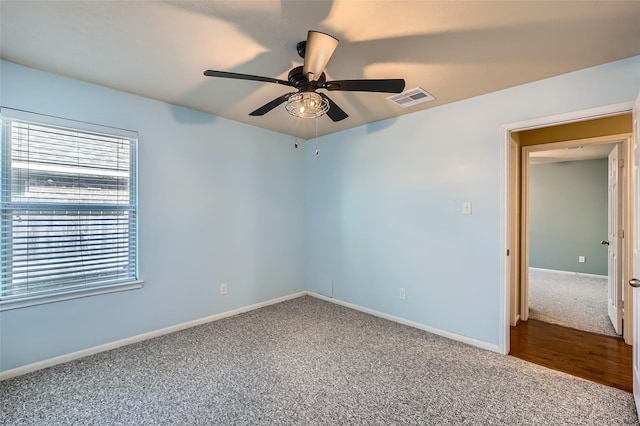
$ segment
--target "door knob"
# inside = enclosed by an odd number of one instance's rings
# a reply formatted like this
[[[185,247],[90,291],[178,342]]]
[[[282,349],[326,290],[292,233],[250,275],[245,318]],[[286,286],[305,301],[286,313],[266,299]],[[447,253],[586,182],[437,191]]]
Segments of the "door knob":
[[[601,243],[601,245],[607,245],[607,246],[609,245],[609,241],[603,240],[599,243]]]
[[[640,287],[640,279],[634,278],[633,278],[629,281],[629,285],[635,288],[638,287]]]

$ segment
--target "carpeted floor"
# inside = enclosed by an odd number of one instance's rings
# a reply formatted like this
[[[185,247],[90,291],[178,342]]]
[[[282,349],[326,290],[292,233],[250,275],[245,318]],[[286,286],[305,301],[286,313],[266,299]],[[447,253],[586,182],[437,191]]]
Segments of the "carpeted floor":
[[[247,313],[0,382],[0,424],[13,425],[606,425],[638,425],[632,394],[590,382],[510,357],[483,350],[306,296]]]
[[[529,268],[529,316],[534,319],[582,330],[613,336],[617,336],[607,313],[607,278],[561,273],[545,270]]]

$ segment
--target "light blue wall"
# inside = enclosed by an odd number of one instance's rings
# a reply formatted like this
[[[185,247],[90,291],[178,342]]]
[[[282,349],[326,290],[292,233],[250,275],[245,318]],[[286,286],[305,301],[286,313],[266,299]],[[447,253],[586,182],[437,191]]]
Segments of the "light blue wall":
[[[139,131],[139,204],[140,272],[145,284],[143,289],[97,296],[8,311],[0,313],[0,370],[6,370],[135,335],[305,290],[306,192],[304,151],[293,149],[291,141],[282,135],[209,115],[23,67],[7,62],[1,62],[1,104],[7,107]],[[218,285],[223,282],[229,283],[229,295],[220,296]]]
[[[584,161],[573,161],[531,165],[529,171],[529,223],[530,229],[529,266],[539,268],[604,275],[608,274],[608,254],[607,247],[600,244],[600,240],[606,240],[608,231],[608,160],[604,158]],[[579,256],[585,256],[586,263],[578,263]]]
[[[99,296],[0,313],[0,369],[5,370],[306,289],[330,295],[332,286],[336,298],[492,344],[498,343],[500,301],[499,297],[500,131],[502,124],[632,100],[640,89],[640,57],[617,62],[333,134],[319,139],[320,156],[314,156],[315,140],[298,150],[291,149],[291,138],[220,118],[2,62],[0,103],[10,107],[134,130],[140,132],[140,263],[144,289]],[[461,202],[473,201],[473,215],[461,216]],[[220,282],[229,282],[229,295],[222,297],[216,293]],[[407,288],[407,300],[398,300],[398,287]]]
[[[320,156],[313,156],[313,147],[308,147],[308,216],[307,285],[309,290],[330,295],[343,300],[422,324],[493,344],[499,345],[500,315],[500,199],[500,127],[505,124],[634,100],[640,89],[640,56],[536,82],[323,137],[319,141]],[[473,215],[461,215],[461,204],[466,200],[473,202]],[[406,301],[398,298],[399,287],[406,288]]]

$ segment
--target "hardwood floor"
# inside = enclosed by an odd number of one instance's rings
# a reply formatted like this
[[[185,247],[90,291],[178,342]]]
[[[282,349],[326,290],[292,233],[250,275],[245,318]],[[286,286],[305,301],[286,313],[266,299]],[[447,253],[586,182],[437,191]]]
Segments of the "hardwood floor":
[[[526,322],[522,321],[515,327],[511,327],[511,346],[510,355],[527,361],[630,392],[632,392],[632,347],[625,344],[622,339],[573,329],[530,319]]]

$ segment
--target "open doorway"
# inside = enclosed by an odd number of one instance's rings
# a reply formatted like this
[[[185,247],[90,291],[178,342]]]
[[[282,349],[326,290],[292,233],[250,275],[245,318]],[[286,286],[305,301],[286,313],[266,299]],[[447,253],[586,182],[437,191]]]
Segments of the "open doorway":
[[[519,194],[511,199],[511,226],[517,238],[512,238],[511,245],[520,249],[511,260],[512,273],[511,284],[512,301],[511,306],[511,325],[529,320],[529,278],[531,266],[538,269],[582,274],[584,278],[608,275],[608,281],[615,281],[617,286],[608,286],[607,295],[613,306],[620,312],[613,325],[616,332],[623,335],[623,317],[631,314],[622,312],[623,282],[628,275],[627,257],[629,238],[624,239],[622,233],[629,228],[629,215],[624,213],[630,204],[624,193],[629,186],[629,176],[622,167],[618,172],[617,219],[614,235],[605,230],[605,217],[609,212],[607,186],[609,164],[606,158],[614,150],[617,156],[614,162],[622,164],[628,155],[631,127],[631,115],[627,113],[611,116],[514,132],[510,134],[513,153],[516,144],[519,156],[512,155],[512,162],[519,162],[519,173],[511,178],[512,186],[519,188]],[[609,252],[599,242],[615,241]],[[596,213],[593,203],[601,203]],[[536,273],[536,279],[546,274]],[[530,194],[531,184],[536,187]],[[614,255],[612,264],[608,257]],[[536,205],[531,203],[540,197]]]
[[[623,151],[624,139],[607,141],[600,138],[588,144],[583,140],[566,142],[564,147],[549,149],[547,145],[528,146],[528,187],[522,192],[528,194],[529,240],[528,295],[528,318],[572,328],[610,336],[620,337],[622,333],[622,303],[622,261],[621,239],[609,238],[610,230],[622,229],[617,213],[623,211],[624,187],[616,182],[623,179],[624,159],[620,158]],[[615,287],[615,291],[609,291],[609,280]]]
[[[508,228],[502,239],[507,252],[503,275],[509,282],[503,298],[506,308],[505,353],[578,376],[629,391],[631,387],[631,343],[633,330],[632,315],[633,305],[629,303],[620,316],[622,323],[620,328],[625,338],[609,336],[530,319],[529,290],[529,271],[531,250],[530,239],[529,187],[530,171],[529,157],[532,152],[555,150],[571,151],[569,147],[614,144],[621,147],[621,161],[630,158],[631,108],[633,104],[628,103],[508,125],[503,128],[503,151],[507,156],[505,173],[508,177],[506,206],[508,212],[505,218]],[[618,270],[621,276],[616,281],[625,282],[630,276],[631,237],[621,232],[630,229],[629,200],[631,185],[630,173],[622,172],[620,184],[627,193],[623,196],[620,221],[623,225],[616,235],[622,247],[611,259],[623,261]],[[574,251],[570,259],[580,266],[593,265],[593,255],[582,251],[585,247],[579,247],[580,253]],[[609,236],[603,238],[598,235],[593,242],[588,238],[591,250],[597,250],[599,241],[613,241]],[[628,286],[624,286],[624,294],[613,295],[615,301],[623,297],[630,302]],[[609,255],[607,251],[607,273],[617,268],[608,268]],[[580,256],[585,256],[584,265],[579,260]],[[578,269],[573,264],[571,273]],[[602,272],[593,274],[602,278]],[[607,300],[611,293],[607,288]],[[583,276],[590,273],[583,271]]]
[[[522,272],[526,265],[521,264],[523,259],[528,259],[528,254],[523,252],[529,246],[523,244],[521,232],[527,218],[523,215],[521,187],[525,172],[522,169],[522,150],[531,145],[541,144],[540,139],[544,137],[544,143],[553,143],[618,134],[629,134],[632,124],[632,114],[633,102],[625,102],[591,109],[532,119],[503,125],[501,129],[502,184],[501,233],[501,251],[503,255],[501,265],[501,319],[502,327],[499,333],[499,345],[501,353],[508,354],[511,346],[510,340],[511,328],[521,321],[528,320],[528,310],[522,310],[523,301],[528,295],[520,290],[527,278]],[[633,323],[630,317],[633,310],[632,301],[629,296],[627,300],[625,336],[625,343],[631,344],[633,333]],[[631,252],[631,238],[625,238],[625,249],[628,256]],[[624,271],[628,277],[630,261]],[[633,190],[631,183],[626,181],[628,189]],[[628,213],[623,220],[630,222]],[[625,285],[625,297],[628,290]],[[609,122],[606,126],[604,121]]]

